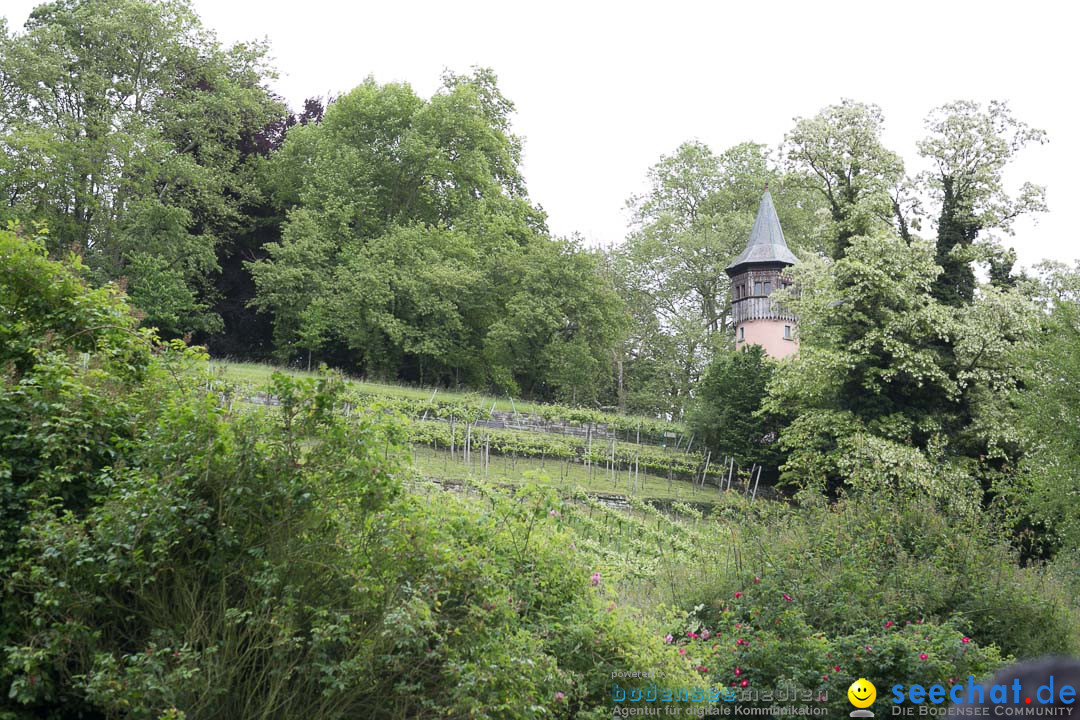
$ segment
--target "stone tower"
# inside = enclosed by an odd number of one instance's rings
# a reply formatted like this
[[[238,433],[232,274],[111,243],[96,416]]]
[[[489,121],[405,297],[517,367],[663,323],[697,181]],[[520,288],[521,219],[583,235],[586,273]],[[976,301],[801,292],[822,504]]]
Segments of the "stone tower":
[[[797,318],[770,300],[769,295],[785,283],[781,275],[784,268],[799,262],[787,245],[769,191],[765,189],[746,248],[725,270],[731,279],[733,318],[736,335],[736,349],[759,344],[767,354],[775,358],[783,358],[798,351],[798,343],[795,336]]]

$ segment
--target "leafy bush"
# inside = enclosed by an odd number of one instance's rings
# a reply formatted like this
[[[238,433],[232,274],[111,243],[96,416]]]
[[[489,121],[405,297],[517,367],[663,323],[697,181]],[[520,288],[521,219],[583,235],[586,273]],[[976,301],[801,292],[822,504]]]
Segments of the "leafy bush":
[[[1003,661],[996,647],[977,644],[950,623],[937,624],[918,621],[899,624],[888,622],[875,629],[861,628],[842,635],[819,631],[808,620],[806,611],[815,601],[811,596],[792,595],[768,580],[756,579],[727,599],[720,608],[699,606],[682,625],[675,646],[713,684],[735,688],[739,704],[763,707],[774,704],[742,691],[780,691],[793,683],[800,693],[808,692],[832,714],[841,714],[851,710],[845,693],[852,682],[864,676],[882,688],[898,683],[951,684],[972,674],[979,678],[997,669]]]

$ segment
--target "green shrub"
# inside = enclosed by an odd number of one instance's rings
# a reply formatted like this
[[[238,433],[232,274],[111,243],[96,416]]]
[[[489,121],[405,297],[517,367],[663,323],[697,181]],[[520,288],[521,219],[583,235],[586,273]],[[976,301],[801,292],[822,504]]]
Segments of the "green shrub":
[[[742,693],[753,689],[779,691],[792,684],[829,708],[830,715],[850,711],[846,690],[857,678],[868,678],[882,689],[896,683],[950,684],[973,674],[977,679],[996,670],[1003,661],[996,647],[977,644],[948,621],[942,624],[919,622],[898,624],[890,622],[871,629],[863,628],[846,633],[825,631],[812,625],[807,618],[816,598],[788,591],[769,580],[756,578],[721,602],[697,607],[679,628],[678,637],[672,641],[711,683],[736,689],[739,704],[764,707],[774,704]]]

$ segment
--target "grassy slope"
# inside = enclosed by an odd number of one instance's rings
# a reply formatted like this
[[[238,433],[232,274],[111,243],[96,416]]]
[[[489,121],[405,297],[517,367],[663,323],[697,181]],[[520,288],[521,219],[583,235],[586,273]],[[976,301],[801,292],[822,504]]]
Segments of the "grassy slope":
[[[488,481],[515,485],[529,478],[539,483],[558,486],[569,490],[576,486],[590,492],[641,497],[703,502],[713,502],[718,495],[715,487],[700,489],[683,480],[669,480],[663,476],[641,472],[633,477],[633,487],[624,467],[613,480],[603,466],[590,468],[581,464],[531,458],[509,458],[492,456],[486,474]],[[484,478],[485,472],[476,453],[470,466],[463,463],[459,454],[452,460],[448,452],[416,445],[413,453],[415,467],[422,476],[436,479],[463,480],[469,478]],[[265,386],[273,372],[281,371],[298,376],[315,376],[305,371],[281,368],[265,364],[212,361],[212,370],[232,382],[257,388]],[[400,385],[351,380],[362,391],[386,396],[429,399],[435,390]],[[535,403],[481,395],[486,403],[493,403],[497,409],[539,414],[542,405]],[[467,394],[439,389],[439,397],[465,398]]]
[[[496,397],[479,393],[472,393],[440,389],[418,387],[386,383],[379,383],[354,379],[349,381],[361,391],[393,397],[402,397],[428,400],[435,392],[439,398],[480,399],[490,407],[493,403],[496,410],[538,414],[542,411],[543,404],[513,399],[509,397]],[[314,377],[316,373],[256,363],[240,363],[216,360],[210,363],[212,370],[220,373],[227,379],[236,383],[260,386],[267,383],[272,373],[276,371],[298,376]]]

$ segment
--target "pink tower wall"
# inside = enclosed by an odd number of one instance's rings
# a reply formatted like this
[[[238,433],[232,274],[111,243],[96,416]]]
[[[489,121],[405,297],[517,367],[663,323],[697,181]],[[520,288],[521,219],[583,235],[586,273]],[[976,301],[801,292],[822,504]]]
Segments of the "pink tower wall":
[[[798,340],[789,340],[784,338],[784,325],[791,325],[793,338],[796,331],[796,325],[790,321],[761,319],[741,323],[736,328],[736,347],[740,348],[751,345],[760,345],[769,356],[776,358],[783,358],[798,352]],[[744,332],[744,339],[740,340],[740,330]]]

